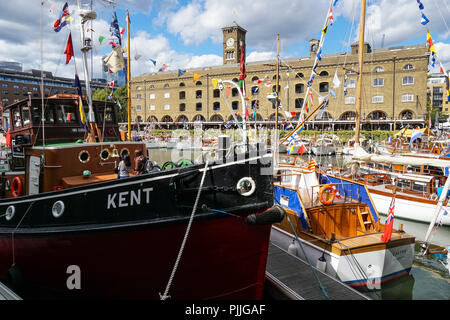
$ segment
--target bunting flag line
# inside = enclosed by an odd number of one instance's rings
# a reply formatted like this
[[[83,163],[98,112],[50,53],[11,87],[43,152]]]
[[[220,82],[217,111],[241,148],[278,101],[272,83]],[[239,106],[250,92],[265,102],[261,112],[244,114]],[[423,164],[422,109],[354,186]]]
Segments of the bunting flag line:
[[[269,81],[264,84],[266,87],[269,87],[273,84],[271,83],[273,82]]]
[[[74,55],[73,45],[72,41],[71,32],[69,34],[67,43],[66,48],[64,52],[65,55],[66,53],[66,64],[68,64],[71,59]]]
[[[225,90],[225,97],[228,99],[230,95],[231,89],[231,87],[226,87]]]
[[[102,41],[106,38],[103,36],[99,36],[98,40],[101,45]]]
[[[330,93],[333,97],[334,98],[336,99],[337,97],[335,92],[332,87],[331,89],[330,87],[330,92],[329,90]]]
[[[212,80],[213,89],[216,89],[218,84],[218,79],[212,79],[211,82]]]
[[[422,25],[426,25],[429,21],[429,20],[422,12],[421,23]]]
[[[419,9],[422,10],[424,9],[424,6],[421,2],[421,0],[417,0],[418,6],[419,4]]]
[[[81,127],[85,129],[88,133],[89,131],[89,129],[87,124],[86,115],[85,116],[82,100],[82,95],[81,84],[77,73],[75,73],[75,78],[73,83],[72,86],[76,88],[78,96],[78,103],[80,118],[80,123]]]
[[[258,78],[258,79],[253,81],[254,84],[259,84],[263,83],[263,80]]]
[[[179,77],[185,74],[186,72],[186,70],[184,70],[178,69],[178,77]]]
[[[440,64],[440,70],[439,71],[443,74],[447,76],[447,75],[443,66],[441,62],[439,62]]]
[[[143,56],[141,55],[137,53],[136,53],[134,58],[135,58],[136,61]]]
[[[331,7],[329,13],[327,17],[330,23],[330,26],[332,26],[334,22],[333,11],[332,13],[332,9]]]
[[[66,2],[64,5],[59,17],[55,22],[54,25],[54,30],[55,32],[59,32],[63,27],[67,25],[68,22],[70,22],[70,16],[68,7],[68,3]]]
[[[202,75],[196,74],[194,74],[193,77],[193,82],[195,83],[198,79],[202,77]]]
[[[336,6],[337,2],[339,1],[337,0],[335,0],[333,4],[333,6]]]
[[[163,64],[161,68],[160,67],[159,72],[164,72],[168,67],[168,65],[164,64]]]
[[[322,34],[325,35],[327,31],[328,25],[328,23],[322,30]]]
[[[433,52],[437,55],[437,53],[434,46],[431,35],[430,34],[428,29],[427,31],[427,39],[426,41],[429,47],[429,50]]]
[[[436,62],[435,54],[436,53],[432,52],[431,57],[431,67],[434,68],[435,66],[435,60]]]
[[[155,67],[156,65],[156,60],[150,59],[149,59],[154,65]]]
[[[317,53],[317,58],[320,62],[322,59],[321,57],[322,49],[320,48]]]

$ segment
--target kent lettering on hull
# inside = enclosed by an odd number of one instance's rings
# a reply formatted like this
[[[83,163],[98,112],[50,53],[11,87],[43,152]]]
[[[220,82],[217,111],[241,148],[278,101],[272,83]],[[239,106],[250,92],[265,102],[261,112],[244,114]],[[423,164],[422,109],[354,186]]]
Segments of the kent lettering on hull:
[[[112,209],[137,205],[144,204],[150,204],[150,193],[154,189],[151,187],[147,188],[135,190],[120,192],[116,193],[108,194],[107,203],[107,209]]]

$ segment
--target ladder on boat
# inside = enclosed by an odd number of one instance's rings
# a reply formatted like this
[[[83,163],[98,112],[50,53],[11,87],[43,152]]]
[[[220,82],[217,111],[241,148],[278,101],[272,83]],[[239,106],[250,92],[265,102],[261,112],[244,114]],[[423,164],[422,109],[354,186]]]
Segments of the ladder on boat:
[[[377,231],[377,227],[378,227],[369,211],[361,211],[360,207],[357,207],[357,213],[360,226],[363,232],[373,231]]]

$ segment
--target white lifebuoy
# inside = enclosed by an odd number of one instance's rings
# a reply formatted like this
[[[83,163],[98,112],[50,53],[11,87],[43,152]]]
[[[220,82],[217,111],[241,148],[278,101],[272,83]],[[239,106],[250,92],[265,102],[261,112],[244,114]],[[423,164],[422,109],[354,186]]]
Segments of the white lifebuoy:
[[[15,211],[15,207],[13,206],[9,206],[6,211],[5,216],[6,220],[9,221],[14,217]]]
[[[256,184],[254,180],[250,177],[244,177],[239,180],[236,187],[238,192],[243,196],[247,197],[250,196],[255,192],[256,188]],[[250,191],[249,189],[248,191],[246,186],[248,182],[250,185]]]
[[[61,217],[64,212],[65,208],[64,202],[60,200],[59,200],[55,202],[52,207],[52,215],[56,218],[57,218]]]

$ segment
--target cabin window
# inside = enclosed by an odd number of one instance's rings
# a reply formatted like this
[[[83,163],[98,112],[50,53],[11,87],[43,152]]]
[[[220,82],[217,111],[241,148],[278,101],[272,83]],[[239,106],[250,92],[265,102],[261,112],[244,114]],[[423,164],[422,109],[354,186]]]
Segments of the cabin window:
[[[44,112],[45,116],[45,122],[53,124],[55,120],[54,119],[54,111],[52,107],[47,107]]]
[[[397,184],[397,186],[403,189],[410,189],[411,187],[411,182],[410,180],[402,179],[398,179]]]
[[[28,106],[24,106],[23,108],[22,106],[22,112],[23,124],[26,125],[30,123],[30,117],[29,108]]]
[[[412,189],[415,191],[422,192],[427,192],[427,184],[423,182],[413,181]]]
[[[58,123],[77,123],[76,115],[75,110],[75,106],[73,105],[58,105],[56,108],[56,118]]]
[[[16,127],[20,127],[22,126],[22,122],[20,113],[19,109],[15,109],[13,112],[13,117],[14,125],[15,129]]]

